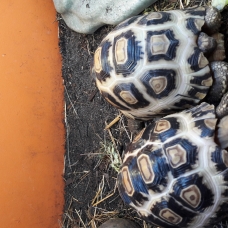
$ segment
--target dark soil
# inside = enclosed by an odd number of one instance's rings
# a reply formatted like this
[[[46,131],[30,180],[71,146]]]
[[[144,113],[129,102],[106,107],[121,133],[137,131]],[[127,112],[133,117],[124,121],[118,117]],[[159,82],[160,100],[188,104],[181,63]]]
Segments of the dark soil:
[[[81,218],[86,227],[94,227],[89,223],[96,213],[95,222],[97,226],[103,221],[108,219],[109,215],[102,215],[107,211],[112,212],[111,216],[117,213],[126,215],[127,211],[123,208],[122,201],[119,196],[117,190],[112,196],[96,207],[92,207],[92,201],[98,191],[100,184],[104,178],[104,186],[102,192],[103,199],[115,190],[115,183],[117,172],[109,166],[109,157],[101,154],[101,143],[109,145],[111,141],[108,131],[104,131],[105,126],[105,122],[109,123],[119,114],[117,110],[110,106],[100,95],[90,74],[90,63],[93,53],[103,38],[112,28],[112,26],[106,26],[99,30],[93,35],[89,35],[79,34],[69,29],[61,18],[59,21],[60,47],[63,64],[62,68],[65,90],[65,99],[66,103],[65,110],[66,140],[65,170],[64,179],[66,184],[65,191],[65,211],[63,223],[63,227],[85,227],[80,220]],[[125,134],[123,129],[118,128],[117,123],[114,130],[110,131],[113,137],[119,139],[115,141],[117,150],[121,152],[125,143],[129,142],[125,136],[120,137],[122,133]]]
[[[86,35],[77,33],[69,29],[58,14],[59,28],[60,49],[62,56],[62,72],[65,89],[65,100],[66,104],[65,109],[66,143],[65,166],[64,178],[65,182],[65,205],[62,226],[64,228],[97,227],[110,217],[117,216],[133,219],[136,214],[129,208],[123,205],[122,201],[118,194],[118,190],[114,191],[117,173],[110,165],[110,160],[107,154],[102,154],[102,143],[108,146],[113,145],[115,150],[121,154],[126,144],[130,141],[128,128],[125,126],[126,120],[122,116],[120,121],[112,127],[110,131],[104,131],[105,125],[113,120],[120,113],[108,104],[100,95],[90,74],[90,62],[97,47],[100,43],[102,39],[113,27],[111,26],[104,26],[92,35]],[[95,203],[104,198],[109,197],[101,203]],[[142,225],[142,221],[135,219],[138,223]],[[165,1],[158,1],[158,7],[161,2]],[[149,225],[144,227],[150,227]]]

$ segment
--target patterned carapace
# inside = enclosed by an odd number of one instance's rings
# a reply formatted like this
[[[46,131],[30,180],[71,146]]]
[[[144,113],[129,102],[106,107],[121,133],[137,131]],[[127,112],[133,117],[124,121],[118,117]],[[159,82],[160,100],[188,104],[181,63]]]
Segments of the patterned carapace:
[[[206,12],[205,7],[196,7],[191,9],[162,12],[153,12],[147,15],[133,17],[123,22],[105,37],[96,51],[94,57],[93,71],[96,79],[96,83],[101,93],[108,102],[120,110],[127,116],[134,119],[149,119],[155,115],[160,114],[168,114],[176,110],[182,110],[198,104],[207,94],[213,82],[208,60],[197,44],[197,40],[200,32],[203,31]]]
[[[192,228],[212,227],[228,214],[228,152],[217,145],[214,141],[214,133],[217,119],[215,117],[214,106],[203,102],[201,105],[183,112],[166,116],[155,123],[142,130],[132,143],[128,145],[121,170],[118,175],[118,186],[120,194],[124,202],[135,208],[142,217],[144,219],[160,227],[171,228],[193,227]]]

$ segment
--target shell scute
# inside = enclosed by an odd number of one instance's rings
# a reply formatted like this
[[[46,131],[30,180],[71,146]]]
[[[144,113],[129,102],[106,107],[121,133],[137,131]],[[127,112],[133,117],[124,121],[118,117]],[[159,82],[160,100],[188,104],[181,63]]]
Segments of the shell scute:
[[[160,198],[162,199],[154,202],[152,204],[150,208],[151,212],[160,220],[160,224],[156,223],[158,225],[162,224],[163,227],[169,227],[167,226],[174,227],[186,227],[187,224],[193,220],[196,215],[196,213],[187,210],[179,204],[176,201],[173,197],[167,196],[167,197]]]
[[[212,139],[214,138],[215,128],[217,120],[218,119],[213,118],[209,118],[207,119],[198,120],[194,122],[189,125],[191,127],[195,134],[196,134],[202,138],[208,139]]]
[[[178,119],[173,117],[169,117],[165,118],[160,119],[162,120],[157,121],[155,126],[153,132],[150,137],[150,141],[152,141],[154,142],[158,140],[163,143],[168,139],[171,138],[176,135],[182,130],[181,122],[182,121]]]
[[[200,211],[201,212],[202,212],[213,204],[214,200],[214,194],[209,187],[205,184],[206,180],[204,180],[202,175],[197,174],[193,174],[188,176],[178,178],[177,180],[174,184],[171,191],[170,195],[183,205],[192,210],[196,212]]]
[[[212,77],[210,73],[205,73],[205,74],[199,77],[200,76],[192,76],[190,82],[190,83],[194,85],[205,86],[209,87],[211,86],[213,82]]]
[[[199,88],[194,86],[190,86],[190,90],[189,88],[187,95],[188,94],[189,97],[193,97],[193,98],[201,100],[206,96],[209,89],[208,87],[204,88]]]
[[[169,95],[175,88],[176,77],[176,73],[174,70],[170,69],[158,69],[154,70],[146,71],[141,77],[140,75],[140,80],[142,83],[146,88],[147,94],[156,99],[161,99],[164,97]]]
[[[104,41],[96,51],[94,57],[94,67],[97,79],[102,82],[102,81],[106,81],[106,79],[110,77],[110,73],[113,68],[111,67],[110,62],[108,59],[109,53],[109,49],[112,45],[111,46],[111,42],[107,41]]]
[[[148,189],[153,191],[154,192],[161,192],[167,186],[168,180],[168,176],[169,168],[166,157],[165,156],[161,148],[153,148],[150,150],[146,149],[148,148],[144,148],[140,151],[139,155],[140,154],[137,159],[139,169],[142,170],[143,168],[143,163],[141,163],[141,159],[146,157],[147,159],[147,166],[146,170],[143,175],[142,174],[144,180],[147,185]],[[145,176],[151,177],[146,180]]]
[[[128,110],[130,110],[130,108],[125,106],[121,103],[118,101],[112,96],[108,93],[103,91],[104,92],[101,92],[103,96],[110,104],[119,109],[127,111]]]
[[[145,107],[149,105],[149,101],[145,99],[143,95],[136,87],[134,83],[123,83],[116,85],[113,90],[113,92],[117,98],[118,97],[126,106],[137,109],[140,108]]]
[[[198,149],[197,145],[195,145],[189,140],[185,138],[178,138],[176,139],[164,144],[164,149],[169,162],[170,169],[174,177],[178,177],[185,173],[198,167]]]
[[[153,12],[141,18],[138,22],[139,25],[144,26],[142,25],[148,26],[153,25],[164,24],[166,22],[171,20],[171,14],[167,12]]]
[[[205,17],[206,13],[205,7],[190,7],[192,8],[188,8],[184,9],[184,12],[187,14],[189,14],[193,16],[198,16],[202,17],[202,19]]]
[[[192,31],[193,34],[198,35],[199,35],[200,31],[201,33],[201,28],[205,22],[203,19],[188,18],[186,21],[186,28]]]
[[[204,102],[199,105],[188,110],[184,111],[184,113],[191,114],[191,118],[196,121],[198,119],[196,118],[200,118],[204,117],[205,119],[208,118],[215,118],[215,112],[214,105],[210,105]]]
[[[128,30],[127,32],[122,33],[114,38],[113,45],[114,61],[113,61],[115,68],[116,75],[117,74],[121,74],[124,76],[126,76],[130,74],[134,71],[138,61],[140,60],[142,54],[143,54],[141,50],[140,41],[137,41],[133,31],[132,30]]]
[[[191,71],[198,71],[203,68],[207,66],[209,62],[208,61],[202,52],[198,47],[195,47],[193,53],[188,59],[189,60],[187,60],[189,64],[191,69],[193,70]]]
[[[136,21],[137,21],[137,19],[141,16],[134,16],[129,19],[127,19],[118,25],[112,30],[114,31],[119,30],[127,27]]]
[[[227,169],[228,167],[228,152],[226,150],[222,150],[220,147],[216,146],[210,148],[211,161],[210,166],[214,169],[216,173],[219,173]]]
[[[148,31],[147,34],[147,57],[149,62],[156,61],[163,59],[168,61],[173,60],[176,56],[176,50],[179,43],[179,42],[176,38],[175,40],[174,32],[170,29],[165,29],[167,30],[155,31]]]

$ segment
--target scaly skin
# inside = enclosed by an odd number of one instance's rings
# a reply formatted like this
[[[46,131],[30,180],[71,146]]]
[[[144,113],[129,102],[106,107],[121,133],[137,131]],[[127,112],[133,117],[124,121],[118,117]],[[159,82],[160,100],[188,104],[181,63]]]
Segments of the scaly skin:
[[[215,61],[210,63],[210,67],[212,72],[213,72],[213,84],[210,91],[209,92],[207,98],[207,102],[216,106],[219,104],[223,95],[226,91],[227,90],[228,72],[228,63],[227,63],[223,61]]]
[[[217,9],[213,7],[207,7],[206,10],[205,23],[203,29],[208,35],[213,34],[218,32],[221,25],[221,15],[218,9]]]

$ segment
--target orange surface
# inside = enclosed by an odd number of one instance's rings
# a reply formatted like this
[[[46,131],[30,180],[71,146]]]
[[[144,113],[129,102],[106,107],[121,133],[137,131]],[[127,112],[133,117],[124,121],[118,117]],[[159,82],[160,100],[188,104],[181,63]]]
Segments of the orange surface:
[[[63,183],[62,179],[64,148],[63,103],[63,90],[61,74],[61,60],[58,45],[58,32],[56,18],[56,14],[52,0],[42,0],[38,1],[24,0],[17,1],[10,0],[1,2],[0,27],[1,34],[0,45],[0,156],[0,227],[7,228],[52,228],[59,227],[58,221],[61,217],[63,206]]]

